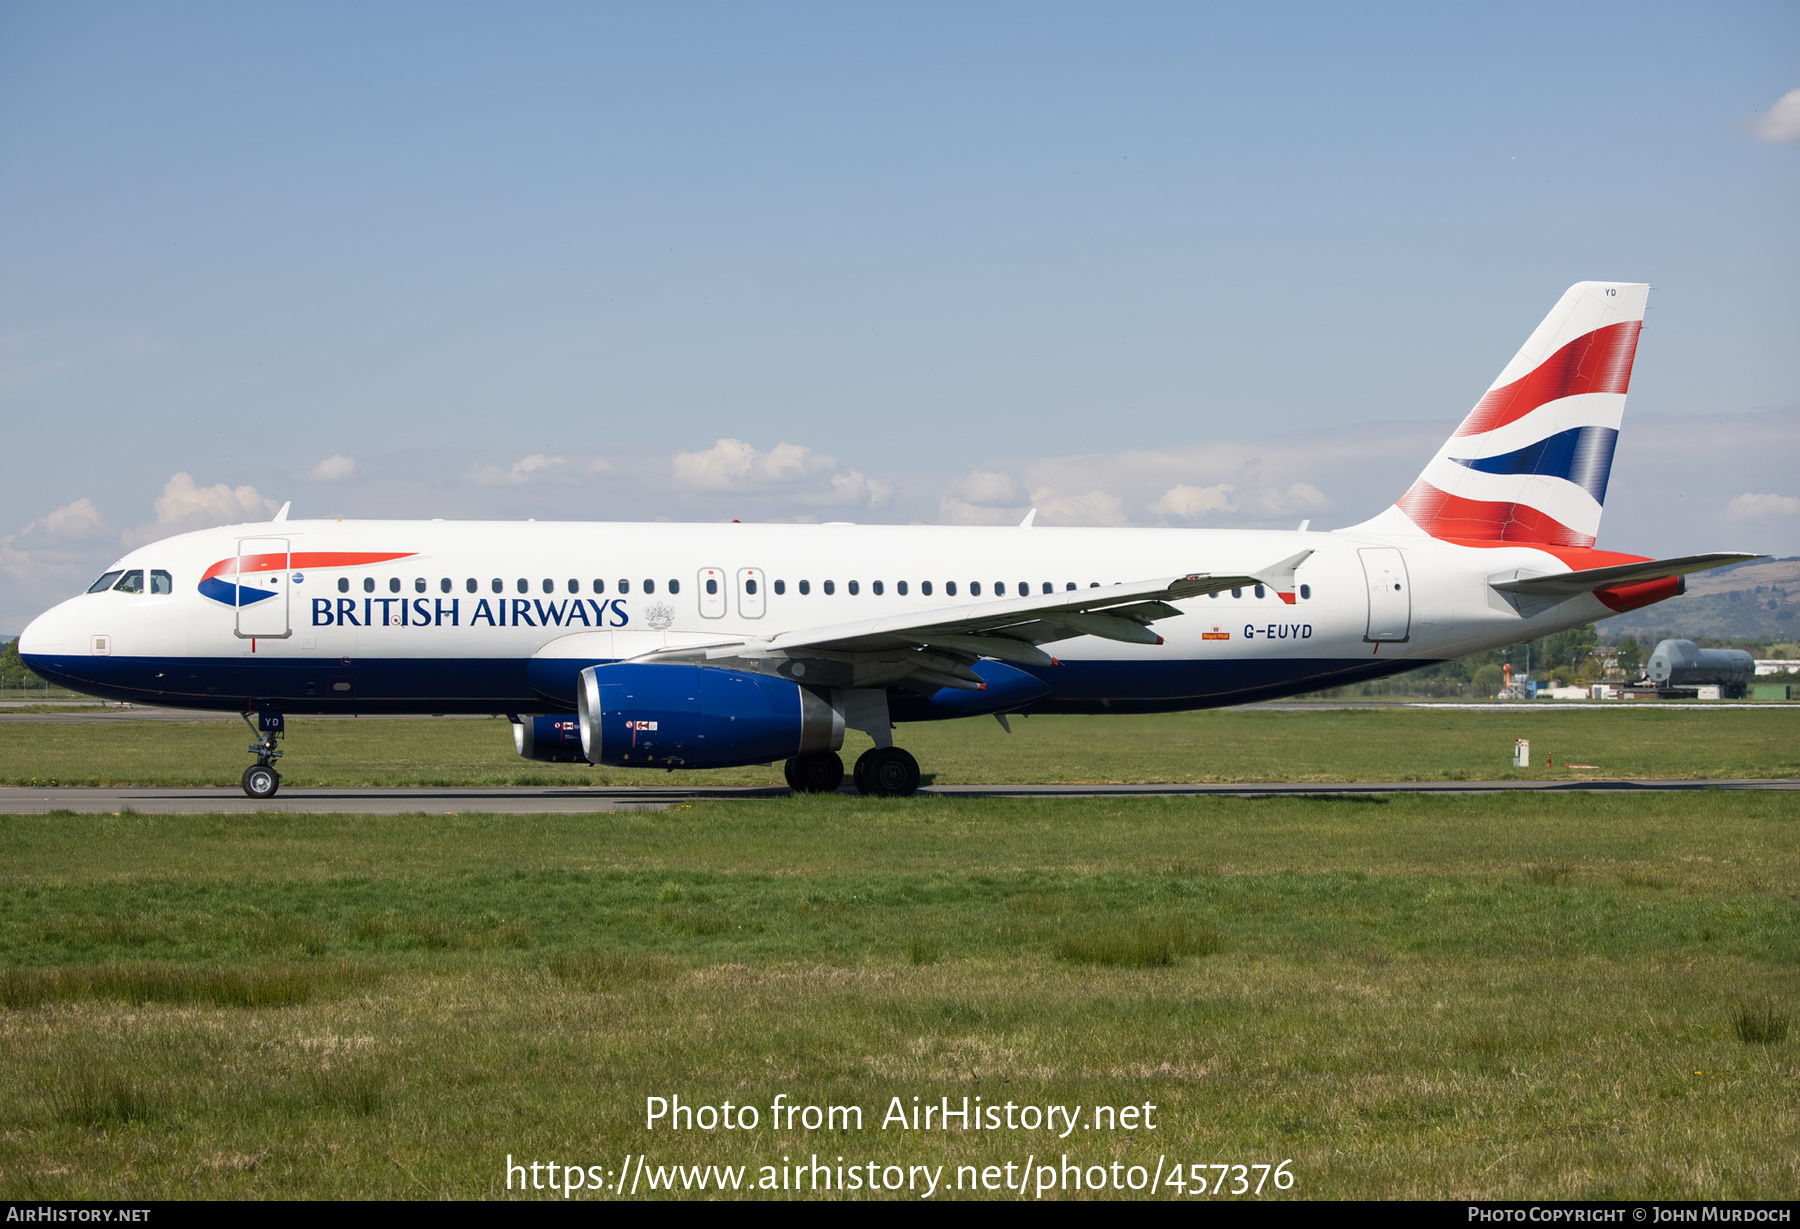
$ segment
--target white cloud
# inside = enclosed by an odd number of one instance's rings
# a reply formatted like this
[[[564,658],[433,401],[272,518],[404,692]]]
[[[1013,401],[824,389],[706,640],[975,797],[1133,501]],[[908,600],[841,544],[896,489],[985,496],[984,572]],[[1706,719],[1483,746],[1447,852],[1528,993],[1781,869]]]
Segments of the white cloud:
[[[91,499],[84,497],[58,508],[31,523],[17,536],[27,538],[40,535],[52,541],[69,542],[92,541],[110,536],[110,532],[102,515]]]
[[[1150,506],[1150,511],[1160,516],[1168,516],[1190,519],[1212,512],[1235,512],[1239,506],[1231,499],[1235,486],[1227,482],[1202,488],[1180,483],[1167,491]]]
[[[356,471],[356,463],[353,458],[342,454],[335,454],[324,459],[300,475],[302,479],[315,482],[331,482],[350,477]]]
[[[189,473],[176,473],[165,485],[162,494],[152,503],[157,517],[154,522],[126,531],[120,538],[129,549],[178,533],[225,524],[262,520],[272,515],[279,505],[247,484],[232,488],[223,483],[203,488],[198,486]]]
[[[670,462],[674,481],[679,489],[743,494],[776,493],[802,503],[873,507],[886,501],[892,495],[892,486],[853,469],[841,470],[835,458],[803,446],[782,442],[765,452],[744,441],[723,437],[707,450],[677,453]]]
[[[39,609],[68,594],[72,587],[87,580],[112,555],[111,532],[98,508],[85,496],[35,519],[15,534],[0,536],[0,576],[7,578],[8,598]]]
[[[605,460],[574,461],[561,457],[538,453],[525,456],[509,466],[477,465],[470,468],[464,476],[473,484],[486,487],[517,486],[540,483],[561,484],[578,483],[596,475],[610,472],[612,467]]]
[[[1751,122],[1751,133],[1759,140],[1770,143],[1784,143],[1800,141],[1800,89],[1794,89],[1786,93],[1765,112],[1755,117]]]
[[[1800,517],[1800,497],[1763,493],[1745,493],[1733,499],[1727,509],[1727,517],[1736,520],[1763,520],[1792,517]]]
[[[1016,506],[1020,499],[1017,484],[1010,475],[976,470],[958,482],[954,492],[955,497],[971,504],[986,506]]]
[[[672,463],[675,479],[683,486],[707,490],[740,491],[775,485],[790,484],[831,474],[837,467],[835,459],[806,447],[782,442],[766,453],[741,440],[722,438],[712,448],[701,451],[676,453]]]
[[[1048,489],[1033,491],[1032,501],[1039,511],[1039,521],[1052,525],[1099,526],[1121,526],[1128,523],[1122,500],[1118,496],[1097,489],[1079,495],[1054,497]]]

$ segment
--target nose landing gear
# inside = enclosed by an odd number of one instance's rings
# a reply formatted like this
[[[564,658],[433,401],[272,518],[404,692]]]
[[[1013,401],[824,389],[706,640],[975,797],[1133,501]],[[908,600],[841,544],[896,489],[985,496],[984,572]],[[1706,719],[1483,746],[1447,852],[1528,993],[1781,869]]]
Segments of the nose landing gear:
[[[241,779],[242,788],[250,798],[261,800],[273,797],[279,789],[281,779],[272,762],[284,755],[277,747],[277,740],[284,732],[284,719],[282,714],[274,712],[259,712],[257,723],[252,723],[248,713],[241,714],[256,740],[247,750],[256,757],[256,763],[246,770]]]

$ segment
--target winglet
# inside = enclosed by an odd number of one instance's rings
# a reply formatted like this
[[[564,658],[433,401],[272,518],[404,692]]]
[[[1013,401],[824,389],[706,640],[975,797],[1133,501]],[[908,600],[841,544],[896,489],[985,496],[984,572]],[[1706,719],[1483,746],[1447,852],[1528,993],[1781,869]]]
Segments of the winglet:
[[[1311,549],[1307,549],[1251,575],[1273,589],[1284,603],[1290,605],[1296,604],[1296,591],[1295,576],[1298,567],[1315,552]]]
[[[1023,529],[1032,527],[1037,510],[1034,506],[1028,512],[1018,527]]]
[[[283,503],[272,519],[272,523],[284,523],[287,519],[289,511],[291,507],[291,500]]]

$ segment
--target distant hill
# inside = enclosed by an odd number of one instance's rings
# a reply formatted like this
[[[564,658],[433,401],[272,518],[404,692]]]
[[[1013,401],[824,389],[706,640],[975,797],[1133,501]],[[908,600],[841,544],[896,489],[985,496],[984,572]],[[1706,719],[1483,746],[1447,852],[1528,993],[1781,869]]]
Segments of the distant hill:
[[[1688,592],[1682,597],[1601,621],[1595,625],[1604,640],[1612,641],[1625,634],[1643,639],[1663,632],[1690,639],[1703,636],[1790,641],[1800,634],[1800,557],[1756,561],[1688,576]]]

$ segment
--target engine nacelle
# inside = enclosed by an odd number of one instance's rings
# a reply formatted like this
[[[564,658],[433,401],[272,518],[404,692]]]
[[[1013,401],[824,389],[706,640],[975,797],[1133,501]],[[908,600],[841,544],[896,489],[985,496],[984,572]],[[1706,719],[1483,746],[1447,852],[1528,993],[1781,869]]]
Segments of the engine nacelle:
[[[551,716],[539,715],[516,718],[512,727],[515,748],[521,757],[531,760],[553,763],[585,763],[577,719],[569,716]]]
[[[835,751],[843,744],[843,716],[829,701],[785,678],[693,665],[622,663],[589,667],[580,671],[577,690],[578,728],[583,755],[592,763],[626,767],[703,768],[768,763],[815,751]]]

